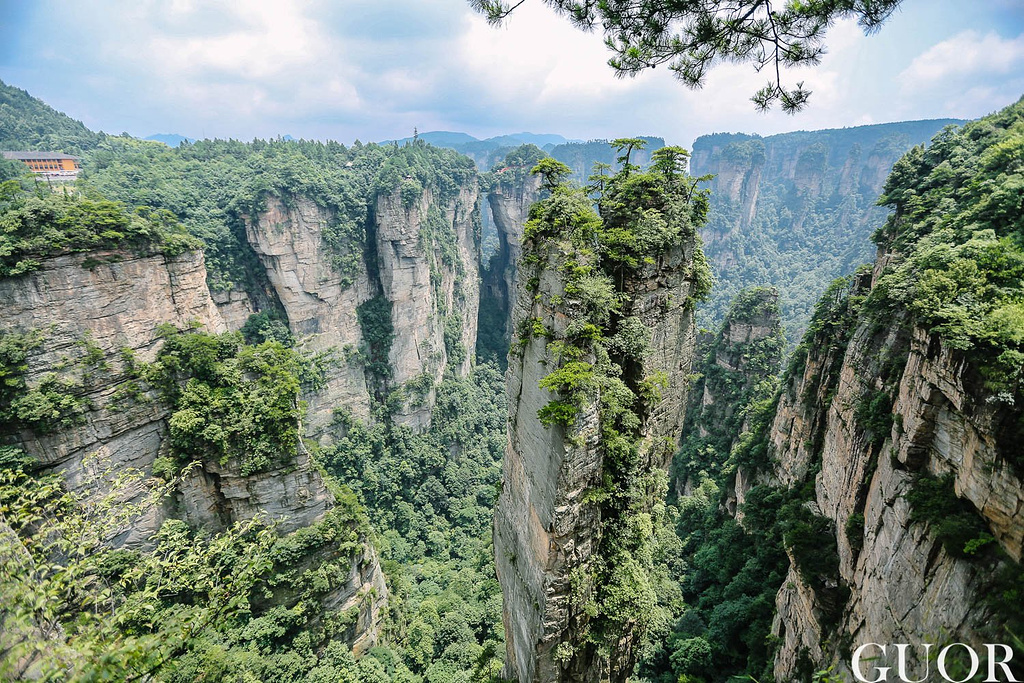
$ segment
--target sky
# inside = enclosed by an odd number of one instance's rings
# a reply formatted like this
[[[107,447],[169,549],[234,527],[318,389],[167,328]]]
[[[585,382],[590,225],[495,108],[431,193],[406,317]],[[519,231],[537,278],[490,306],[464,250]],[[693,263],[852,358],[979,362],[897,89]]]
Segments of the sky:
[[[688,147],[696,136],[716,132],[772,133],[929,118],[977,118],[1012,103],[1024,93],[1024,0],[906,0],[881,30],[868,36],[850,19],[830,27],[822,64],[783,73],[787,83],[802,81],[812,93],[809,108],[795,115],[757,112],[748,98],[768,80],[749,65],[727,64],[714,68],[702,90],[688,90],[663,68],[620,80],[606,64],[609,54],[599,34],[582,32],[539,0],[526,0],[502,27],[492,27],[463,0],[0,0],[0,80],[24,89],[96,130],[137,135],[176,133],[191,137],[267,138],[282,135],[319,139],[378,141],[433,130],[463,131],[480,138],[524,131],[584,139],[655,135]]]

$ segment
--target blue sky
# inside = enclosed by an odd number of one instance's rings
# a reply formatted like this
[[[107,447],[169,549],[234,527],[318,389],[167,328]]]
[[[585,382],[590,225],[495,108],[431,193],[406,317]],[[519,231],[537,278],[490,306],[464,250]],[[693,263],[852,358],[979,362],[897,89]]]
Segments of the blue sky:
[[[796,115],[756,113],[748,98],[766,79],[744,64],[716,67],[703,90],[687,90],[662,68],[630,80],[613,77],[600,35],[580,32],[537,0],[526,0],[504,27],[492,28],[462,0],[204,0],[77,0],[73,2],[0,0],[0,80],[25,89],[95,129],[143,136],[157,132],[247,139],[288,134],[298,137],[368,141],[409,135],[414,130],[461,130],[480,137],[527,130],[583,138],[658,135],[688,146],[697,135],[721,131],[768,133],[925,118],[975,118],[1013,102],[1024,93],[1024,0],[905,0],[895,16],[877,33],[866,37],[852,21],[835,24],[828,35],[829,52],[819,66],[789,73],[788,82],[803,81],[813,93],[809,110]]]

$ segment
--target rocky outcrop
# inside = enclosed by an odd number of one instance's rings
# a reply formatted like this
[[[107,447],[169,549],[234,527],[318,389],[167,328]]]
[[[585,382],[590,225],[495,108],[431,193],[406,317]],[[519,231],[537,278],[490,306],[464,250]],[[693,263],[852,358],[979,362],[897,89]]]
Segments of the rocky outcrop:
[[[517,269],[522,250],[523,229],[528,218],[530,206],[540,198],[540,176],[530,175],[519,181],[512,179],[504,182],[499,171],[495,187],[487,196],[499,240],[498,254],[489,266],[489,270],[485,277],[484,286],[489,288],[489,295],[496,300],[499,307],[510,315],[514,310],[517,291]]]
[[[921,475],[951,476],[955,495],[969,504],[1010,560],[1020,562],[1024,492],[1019,474],[1009,465],[999,436],[1008,408],[986,393],[965,358],[922,329],[896,319],[881,327],[869,316],[861,317],[848,345],[810,350],[804,369],[781,398],[770,435],[777,464],[771,476],[786,486],[799,486],[811,479],[814,484],[813,511],[832,523],[839,563],[838,583],[847,588],[849,597],[837,606],[810,587],[793,566],[778,597],[774,631],[781,644],[775,663],[776,678],[787,681],[797,677],[801,658],[824,666],[832,662],[840,675],[849,675],[849,651],[865,643],[963,642],[981,647],[993,624],[992,605],[983,598],[997,569],[961,554],[951,554],[928,525],[914,518],[908,497]],[[891,428],[870,427],[869,400],[882,392],[887,372],[892,373]]]
[[[582,401],[569,423],[545,424],[540,417],[548,406],[566,397],[541,387],[539,383],[566,359],[561,355],[587,318],[578,288],[566,286],[566,262],[587,258],[558,238],[541,237],[530,246],[536,259],[529,271],[520,273],[514,313],[519,337],[510,356],[507,378],[510,401],[509,440],[505,454],[502,489],[495,509],[494,538],[496,568],[503,592],[507,651],[505,676],[522,682],[623,680],[631,672],[634,653],[633,626],[626,625],[607,653],[586,637],[598,618],[603,573],[613,572],[608,545],[616,533],[608,529],[625,515],[602,491],[620,486],[618,465],[605,458],[607,420],[599,390]],[[692,308],[695,239],[692,234],[633,270],[618,273],[616,284],[623,308],[604,331],[612,336],[612,327],[624,325],[646,337],[647,348],[635,358],[626,353],[616,361],[629,388],[656,377],[661,385],[660,400],[630,404],[638,418],[630,437],[637,450],[632,474],[640,478],[666,468],[680,434],[695,343]],[[576,359],[583,364],[598,364],[601,351],[591,348]]]
[[[37,342],[29,351],[24,379],[28,389],[53,381],[81,410],[53,429],[38,431],[29,429],[3,436],[7,442],[19,446],[42,463],[46,471],[61,473],[70,488],[88,494],[105,490],[105,477],[133,467],[145,475],[123,491],[127,501],[141,499],[151,486],[154,460],[168,453],[167,420],[172,410],[136,371],[140,364],[153,362],[163,342],[159,328],[166,323],[183,330],[198,325],[211,334],[224,332],[227,328],[208,289],[202,252],[188,252],[173,258],[161,255],[141,256],[121,251],[43,258],[38,270],[20,277],[0,279],[0,298],[7,303],[0,315],[5,334],[31,334]],[[300,441],[300,452],[262,473],[242,476],[237,462],[205,462],[188,473],[173,499],[147,510],[117,543],[143,548],[163,521],[173,516],[213,531],[260,514],[278,523],[281,534],[314,524],[333,506],[333,498]],[[353,574],[348,584],[324,595],[324,604],[358,605],[359,615],[353,641],[366,647],[377,639],[378,615],[387,595],[373,548],[367,541],[353,562]]]
[[[453,197],[441,197],[428,188],[413,202],[406,202],[400,190],[378,196],[375,211],[375,237],[380,286],[384,297],[390,302],[393,337],[389,357],[392,375],[388,383],[398,389],[413,381],[417,389],[404,392],[408,395],[394,415],[396,421],[420,429],[428,427],[434,403],[434,387],[448,371],[463,377],[469,372],[476,343],[479,299],[479,237],[476,230],[478,191],[475,184],[461,187]]]
[[[414,202],[406,203],[400,191],[380,194],[375,202],[371,233],[373,260],[363,256],[351,273],[339,273],[322,233],[337,220],[334,212],[304,197],[281,198],[269,195],[264,212],[246,218],[248,240],[262,263],[300,348],[309,353],[332,353],[322,387],[304,396],[309,406],[307,434],[328,441],[335,409],[343,409],[360,420],[369,420],[374,380],[391,393],[413,382],[393,414],[394,421],[420,429],[427,428],[434,403],[434,386],[448,370],[464,376],[469,370],[476,341],[477,309],[479,302],[479,246],[476,184],[466,184],[452,197],[438,197],[428,188]],[[391,345],[387,357],[389,377],[368,377],[362,359],[372,351],[360,324],[359,307],[378,295],[389,301],[391,313]],[[365,254],[365,245],[358,245],[357,252]]]
[[[333,353],[335,362],[330,363],[322,388],[304,397],[308,404],[307,432],[314,437],[325,435],[336,408],[344,408],[357,418],[367,420],[370,413],[370,397],[363,368],[355,353],[363,343],[357,308],[376,293],[365,262],[351,274],[351,284],[343,287],[343,277],[332,264],[332,258],[322,237],[324,230],[336,219],[331,211],[304,197],[289,198],[287,205],[280,197],[268,196],[264,212],[246,218],[247,239],[262,263],[300,348],[311,353]]]
[[[88,484],[105,462],[116,468],[133,467],[148,473],[164,444],[169,409],[151,392],[142,400],[128,400],[124,389],[134,380],[125,361],[127,352],[142,362],[153,362],[162,342],[156,329],[165,322],[183,329],[197,323],[213,334],[226,330],[207,288],[203,254],[194,251],[175,258],[108,252],[43,259],[40,269],[24,277],[0,279],[0,297],[6,304],[0,315],[4,329],[14,332],[38,331],[41,343],[29,356],[25,383],[32,388],[53,372],[70,384],[70,390],[86,408],[71,426],[44,435],[27,429],[18,435],[20,445],[50,470],[61,473],[72,490]],[[142,542],[156,530],[167,511],[152,509],[136,525],[127,542]],[[129,494],[142,495],[141,484]]]

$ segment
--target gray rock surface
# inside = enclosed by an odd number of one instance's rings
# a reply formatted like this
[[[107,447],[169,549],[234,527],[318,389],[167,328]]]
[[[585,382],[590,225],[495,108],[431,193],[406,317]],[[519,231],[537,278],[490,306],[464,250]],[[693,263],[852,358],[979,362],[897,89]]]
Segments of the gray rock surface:
[[[182,330],[197,323],[210,333],[224,332],[227,328],[207,287],[203,253],[190,251],[178,257],[140,256],[116,251],[44,258],[38,271],[15,278],[0,278],[0,324],[5,332],[39,332],[42,343],[29,354],[26,382],[31,388],[51,373],[74,384],[74,393],[89,402],[80,422],[45,435],[24,429],[14,441],[46,465],[47,470],[63,474],[69,488],[88,494],[107,491],[105,474],[133,468],[151,476],[154,460],[169,449],[166,421],[171,411],[154,390],[126,391],[135,381],[125,357],[128,351],[139,362],[153,362],[162,343],[156,328],[167,322]],[[174,516],[213,530],[260,514],[279,522],[283,534],[316,522],[333,504],[332,497],[304,447],[274,469],[249,476],[240,475],[237,463],[204,463],[181,483],[174,500],[148,510],[118,542],[132,547],[145,546],[164,520]],[[354,558],[350,582],[324,598],[326,604],[357,605],[360,611],[352,645],[364,649],[378,640],[379,616],[388,595],[372,544],[366,543],[360,556]],[[156,480],[146,476],[125,491],[126,500],[141,500]],[[87,259],[107,261],[86,269],[82,264]]]
[[[362,365],[348,360],[363,342],[356,308],[376,293],[365,264],[358,269],[350,286],[342,288],[342,275],[331,266],[330,256],[322,240],[322,232],[334,219],[332,212],[303,197],[292,198],[286,206],[279,197],[268,196],[265,211],[246,220],[247,238],[266,270],[267,276],[286,314],[291,331],[296,337],[300,348],[311,353],[333,351],[336,362],[331,365],[323,388],[304,397],[308,404],[307,433],[318,438],[328,431],[335,408],[344,408],[357,418],[367,421],[370,413],[370,398]]]
[[[1019,561],[1021,554],[1021,513],[1024,506],[1022,483],[1000,455],[996,441],[998,408],[969,383],[970,366],[920,329],[913,329],[893,408],[894,426],[877,452],[858,428],[854,410],[865,390],[875,388],[880,351],[870,322],[861,322],[846,351],[833,398],[803,394],[825,369],[824,358],[812,351],[803,375],[781,401],[770,436],[778,463],[774,476],[783,484],[800,484],[809,474],[813,443],[820,442],[821,470],[815,477],[815,508],[835,525],[842,581],[851,589],[835,630],[822,626],[822,602],[792,568],[778,597],[774,633],[781,639],[774,672],[779,680],[792,679],[802,650],[823,667],[833,662],[839,675],[850,675],[849,663],[836,645],[845,641],[849,650],[865,643],[962,642],[981,646],[992,616],[984,598],[988,576],[980,564],[948,554],[925,523],[912,521],[907,495],[917,473],[952,474],[956,495],[970,502],[1008,555]],[[852,515],[863,514],[863,548],[857,551],[844,531]],[[897,348],[896,324],[881,343],[882,349]]]
[[[400,191],[379,195],[376,206],[376,244],[380,283],[384,296],[391,302],[394,337],[389,356],[392,372],[391,385],[398,387],[425,374],[436,385],[448,370],[463,377],[470,369],[476,342],[479,299],[479,237],[476,233],[478,191],[475,184],[463,187],[453,198],[437,197],[429,188],[414,202],[405,204]],[[433,387],[422,397],[408,397],[395,416],[396,421],[420,430],[427,428],[434,403]],[[445,338],[445,326],[449,319],[459,332],[456,340],[462,351],[463,359],[450,359]]]
[[[582,642],[581,634],[589,616],[581,609],[593,587],[579,582],[592,568],[601,538],[601,505],[587,492],[600,488],[604,472],[596,400],[584,405],[572,427],[543,426],[536,413],[556,396],[537,385],[558,363],[548,351],[546,337],[531,337],[520,355],[510,354],[507,382],[510,400],[509,440],[504,460],[503,485],[495,510],[494,535],[496,570],[503,591],[507,654],[504,676],[524,683],[538,681],[597,681],[609,675],[618,676],[631,668],[631,638],[627,635],[620,647],[624,661],[608,662],[591,643]],[[663,371],[667,382],[661,402],[651,410],[642,427],[639,446],[644,468],[666,469],[673,450],[662,446],[679,438],[696,335],[688,302],[693,243],[665,254],[622,285],[630,300],[622,314],[638,316],[650,333],[650,346],[639,371],[645,377]],[[540,284],[536,298],[520,279],[513,320],[539,319],[556,340],[564,337],[568,325],[578,316],[571,297],[566,297],[559,269],[563,258],[556,249],[540,250],[547,255],[536,274]],[[560,653],[560,649],[576,653],[569,659]]]

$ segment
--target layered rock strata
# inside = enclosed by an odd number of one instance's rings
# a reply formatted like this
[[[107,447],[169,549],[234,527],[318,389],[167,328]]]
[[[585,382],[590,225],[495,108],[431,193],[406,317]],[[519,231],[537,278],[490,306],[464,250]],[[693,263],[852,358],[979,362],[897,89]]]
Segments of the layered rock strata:
[[[395,414],[396,421],[422,430],[428,426],[434,403],[434,387],[448,371],[463,377],[469,372],[476,343],[479,299],[479,236],[476,229],[478,222],[478,190],[474,185],[461,187],[454,197],[435,196],[435,191],[426,188],[415,202],[407,203],[399,190],[378,196],[375,212],[375,237],[380,286],[384,297],[390,302],[393,337],[389,358],[392,374],[390,384],[397,388],[417,379],[423,385],[407,397]]]
[[[6,333],[34,335],[38,342],[29,352],[24,380],[29,389],[55,377],[83,410],[73,420],[45,433],[26,429],[6,437],[42,463],[46,471],[61,473],[70,488],[87,494],[106,490],[104,475],[132,468],[150,476],[157,457],[168,453],[167,421],[172,409],[135,372],[137,365],[154,361],[163,341],[158,328],[167,323],[181,330],[198,326],[210,333],[224,332],[227,328],[208,289],[202,252],[188,252],[173,258],[161,255],[139,256],[121,251],[43,258],[38,270],[20,277],[0,279],[0,300],[6,301],[0,320]],[[188,474],[173,499],[146,510],[117,542],[130,547],[145,547],[164,520],[175,516],[213,531],[260,514],[278,523],[281,534],[314,524],[333,504],[333,499],[304,447],[298,453],[268,471],[243,477],[237,463],[205,462]],[[373,547],[366,543],[360,557],[352,558],[353,574],[349,582],[324,596],[324,603],[358,604],[360,622],[351,638],[358,643],[375,643],[381,606],[387,595]],[[124,492],[127,500],[140,500],[155,481],[144,476]],[[362,599],[372,589],[373,600]]]
[[[509,443],[506,450],[502,488],[495,511],[494,534],[496,568],[503,592],[507,650],[505,676],[520,681],[573,681],[624,680],[632,668],[634,641],[628,628],[609,657],[585,639],[592,613],[586,605],[600,588],[592,583],[607,530],[607,511],[597,493],[607,487],[608,468],[602,436],[600,395],[583,402],[569,426],[543,424],[538,413],[559,396],[538,385],[561,361],[553,343],[570,338],[581,317],[580,302],[564,285],[565,262],[573,257],[553,245],[534,245],[541,258],[530,272],[520,274],[513,319],[544,334],[529,333],[520,326],[519,352],[510,355],[507,378],[510,401]],[[632,318],[648,333],[648,346],[641,359],[625,364],[622,374],[632,381],[657,376],[663,380],[661,399],[643,410],[636,434],[638,473],[666,469],[680,433],[695,342],[691,298],[694,241],[690,238],[618,281],[623,301],[622,319]],[[589,363],[597,361],[592,352],[579,360]]]

